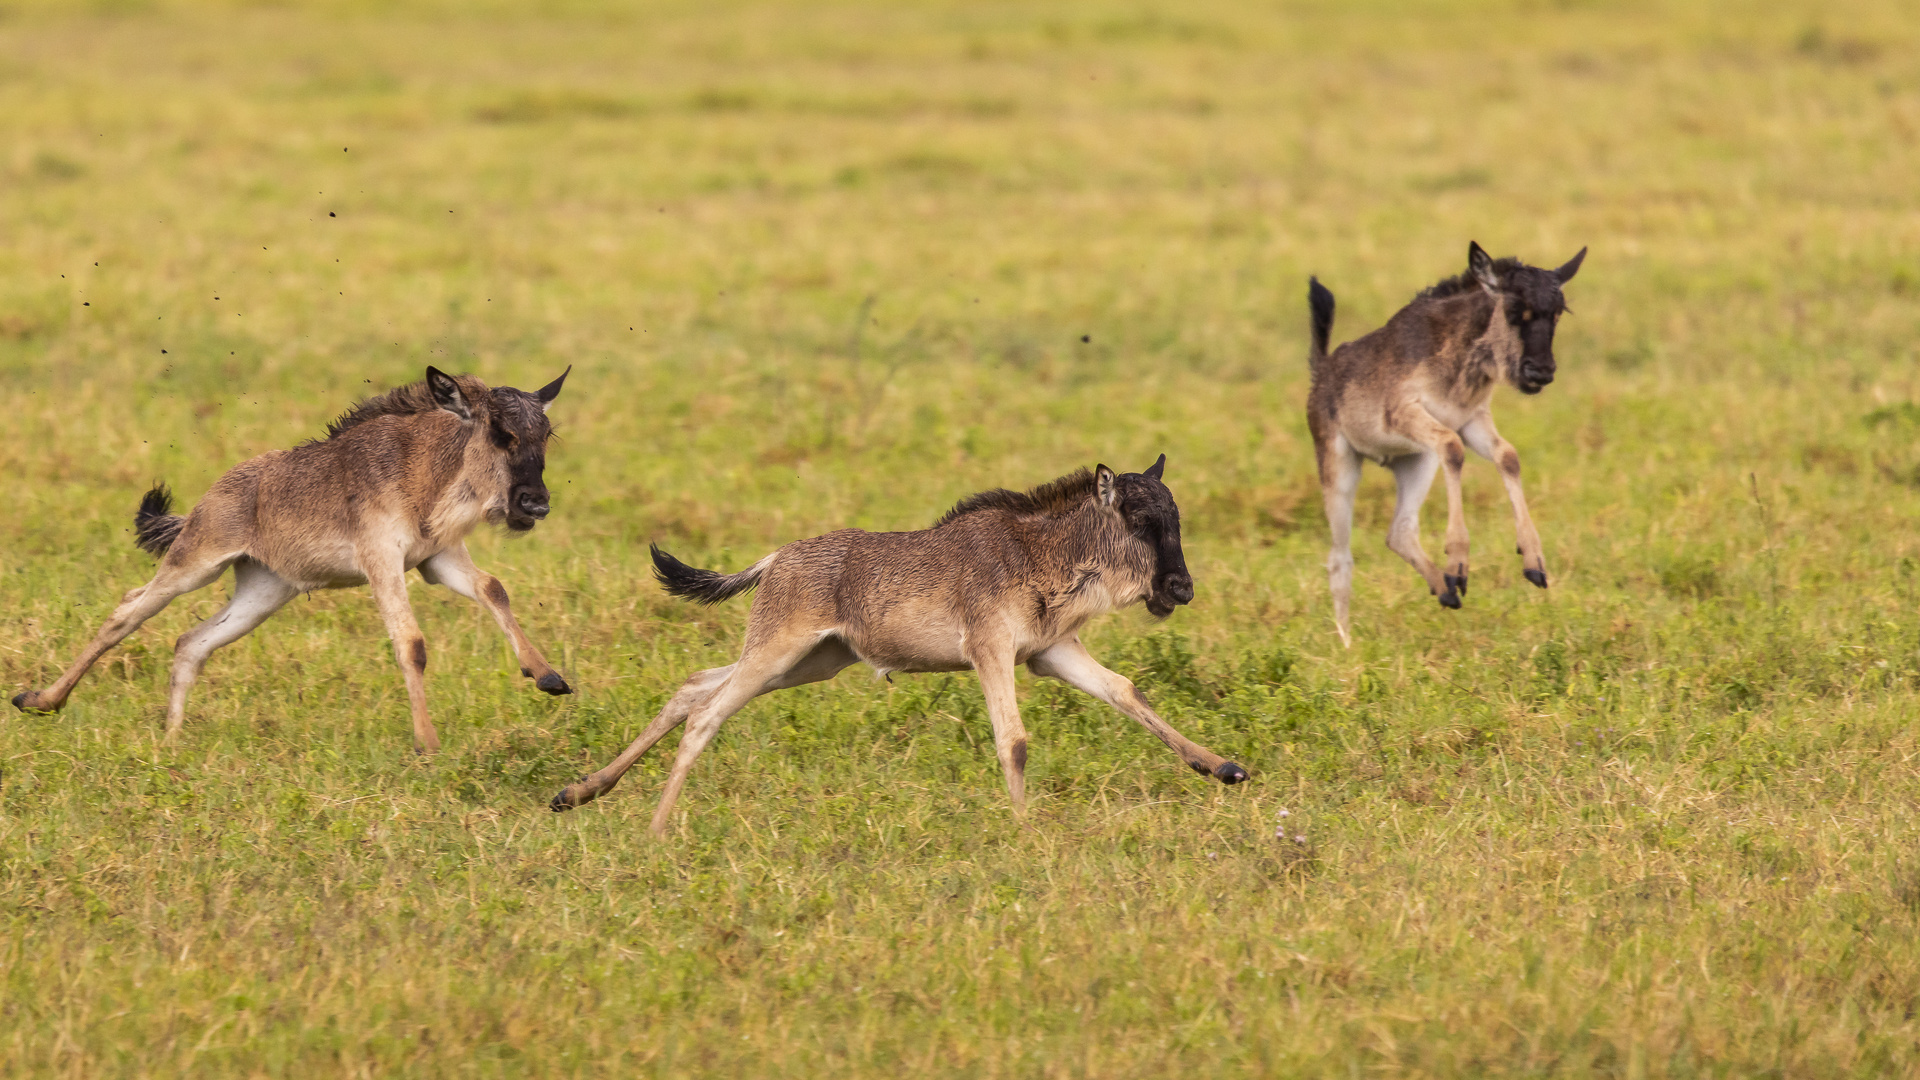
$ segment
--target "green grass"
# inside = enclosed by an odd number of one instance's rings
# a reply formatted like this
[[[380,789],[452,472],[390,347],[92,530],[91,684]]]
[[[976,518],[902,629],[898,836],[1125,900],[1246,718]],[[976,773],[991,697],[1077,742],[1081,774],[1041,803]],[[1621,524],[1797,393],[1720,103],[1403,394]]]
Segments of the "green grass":
[[[547,468],[557,514],[525,541],[477,534],[471,546],[581,693],[557,703],[530,690],[484,614],[416,583],[442,755],[412,757],[401,681],[365,591],[314,594],[211,662],[178,746],[159,741],[170,641],[224,598],[224,585],[178,602],[94,671],[62,716],[0,719],[0,1069],[31,1076],[1074,1076],[1245,1075],[1881,1076],[1920,1073],[1920,374],[1919,21],[1905,5],[1377,2],[598,6],[42,4],[0,5],[0,473],[11,481],[0,527],[0,667],[10,688],[45,684],[152,564],[130,544],[130,513],[155,477],[192,499],[235,461],[312,436],[355,398],[440,365],[531,388],[573,363]],[[1034,484],[1096,460],[1135,470],[1165,451],[1200,598],[1162,625],[1135,611],[1098,624],[1088,640],[1187,733],[1255,771],[1240,789],[1200,781],[1125,718],[1061,687],[1022,678],[1034,812],[1010,821],[977,688],[966,676],[863,677],[763,698],[732,721],[697,767],[668,843],[645,838],[664,755],[589,809],[550,815],[551,792],[619,750],[690,670],[730,659],[747,609],[670,603],[647,576],[644,542],[732,570],[788,540],[836,527],[921,528],[969,490]],[[1465,611],[1444,612],[1382,543],[1391,484],[1369,469],[1359,507],[1354,650],[1337,647],[1324,578],[1325,539],[1304,416],[1307,274],[1339,294],[1338,341],[1371,329],[1421,287],[1462,267],[1467,240],[1551,266],[1591,244],[1558,344],[1561,378],[1537,399],[1502,392],[1496,415],[1522,456],[1555,587],[1525,586],[1495,471],[1476,460],[1466,478],[1477,561]]]

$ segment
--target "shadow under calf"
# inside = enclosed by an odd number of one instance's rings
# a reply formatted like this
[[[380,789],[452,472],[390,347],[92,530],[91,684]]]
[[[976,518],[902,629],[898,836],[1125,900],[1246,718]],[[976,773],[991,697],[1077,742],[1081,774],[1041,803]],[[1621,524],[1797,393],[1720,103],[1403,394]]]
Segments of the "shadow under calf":
[[[1117,475],[1103,464],[1091,473],[1084,469],[1023,494],[999,489],[969,496],[927,531],[876,534],[850,528],[789,544],[732,576],[689,567],[654,546],[655,572],[670,593],[710,605],[758,586],[739,660],[692,675],[635,741],[610,764],[562,790],[549,804],[556,812],[572,809],[605,794],[656,742],[683,722],[687,725],[650,828],[662,836],[692,765],[726,719],[762,693],[829,679],[853,663],[867,662],[879,673],[975,670],[981,683],[1007,788],[1016,813],[1023,812],[1027,740],[1016,703],[1014,669],[1024,662],[1034,674],[1059,679],[1108,703],[1145,726],[1194,770],[1233,785],[1248,778],[1244,768],[1185,738],[1159,717],[1130,681],[1095,662],[1077,637],[1082,626],[1099,615],[1142,602],[1158,618],[1193,600],[1193,585],[1181,550],[1178,508],[1162,480],[1165,455],[1143,473]]]

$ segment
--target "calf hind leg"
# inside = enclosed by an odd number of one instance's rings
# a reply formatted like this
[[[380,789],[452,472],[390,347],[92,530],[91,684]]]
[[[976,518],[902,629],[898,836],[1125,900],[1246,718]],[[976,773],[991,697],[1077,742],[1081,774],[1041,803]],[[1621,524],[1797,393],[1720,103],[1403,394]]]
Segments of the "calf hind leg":
[[[166,732],[169,739],[176,738],[184,726],[185,704],[190,690],[212,652],[236,641],[256,628],[298,594],[298,590],[264,566],[250,559],[241,559],[235,565],[233,595],[225,607],[178,639],[172,667]]]
[[[690,677],[637,739],[615,761],[563,789],[549,803],[550,809],[559,813],[587,803],[609,792],[620,779],[651,747],[714,697],[715,693],[728,684],[746,658],[727,667],[703,670]],[[764,683],[759,693],[827,680],[859,659],[837,636],[820,641],[797,662]]]
[[[24,711],[54,712],[62,708],[78,682],[98,659],[179,596],[210,584],[240,556],[236,553],[197,555],[177,543],[148,584],[128,591],[98,633],[57,681],[44,689],[25,691],[12,697],[12,705]]]
[[[685,721],[691,710],[704,703],[731,674],[736,664],[699,671],[687,679],[646,728],[615,760],[599,770],[569,785],[553,797],[548,806],[555,812],[562,812],[588,803],[610,791],[627,771],[658,741]]]
[[[827,678],[852,661],[852,651],[836,639],[793,640],[801,635],[794,635],[783,641],[772,642],[744,653],[730,677],[707,700],[691,712],[670,773],[650,825],[650,832],[656,837],[664,837],[675,804],[693,764],[725,720],[761,693]]]
[[[1431,451],[1394,459],[1389,465],[1396,479],[1397,495],[1394,515],[1388,531],[1387,546],[1411,564],[1422,576],[1442,605],[1453,610],[1462,606],[1458,594],[1425,552],[1419,538],[1419,512],[1440,464],[1438,455]]]
[[[1344,440],[1336,437],[1332,445],[1323,448],[1321,470],[1324,505],[1330,528],[1331,546],[1327,564],[1337,632],[1344,646],[1350,647],[1350,605],[1353,564],[1351,549],[1352,512],[1361,470],[1360,458],[1345,446]]]

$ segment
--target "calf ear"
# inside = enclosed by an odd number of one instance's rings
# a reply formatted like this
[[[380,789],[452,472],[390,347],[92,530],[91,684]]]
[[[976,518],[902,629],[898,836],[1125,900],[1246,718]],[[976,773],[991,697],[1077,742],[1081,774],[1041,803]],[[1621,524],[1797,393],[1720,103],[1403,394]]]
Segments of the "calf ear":
[[[1115,473],[1103,463],[1096,467],[1095,474],[1097,500],[1102,507],[1113,507],[1117,500],[1117,485]]]
[[[546,386],[537,391],[535,396],[540,401],[543,411],[546,411],[558,396],[567,377],[571,370],[571,364],[562,375]]]
[[[1158,458],[1154,464],[1143,471],[1143,475],[1158,480],[1162,479],[1166,457],[1163,452]]]
[[[1564,285],[1576,275],[1582,263],[1587,252],[1587,248],[1583,247],[1577,254],[1565,264],[1554,272],[1560,283]]]
[[[1500,284],[1491,258],[1475,241],[1470,241],[1468,258],[1469,270],[1480,283],[1489,290],[1499,290]]]
[[[469,405],[455,380],[435,367],[429,366],[426,370],[426,382],[433,399],[440,408],[452,413],[464,421],[471,421],[472,413]]]

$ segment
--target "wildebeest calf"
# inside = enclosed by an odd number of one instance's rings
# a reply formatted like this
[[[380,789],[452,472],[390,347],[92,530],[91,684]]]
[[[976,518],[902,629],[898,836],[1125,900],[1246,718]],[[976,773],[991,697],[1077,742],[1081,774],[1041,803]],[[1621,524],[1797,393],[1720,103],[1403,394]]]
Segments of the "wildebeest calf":
[[[1587,253],[1584,248],[1557,271],[1531,267],[1509,257],[1493,261],[1477,243],[1470,243],[1468,271],[1427,288],[1379,329],[1327,353],[1335,305],[1332,293],[1310,278],[1311,382],[1307,411],[1333,544],[1328,566],[1338,635],[1350,646],[1349,607],[1353,561],[1350,548],[1352,509],[1363,457],[1389,467],[1395,475],[1398,497],[1386,544],[1418,569],[1443,606],[1458,609],[1468,586],[1468,546],[1460,480],[1467,447],[1498,464],[1512,504],[1525,577],[1536,586],[1547,587],[1543,550],[1524,498],[1517,451],[1498,434],[1489,411],[1493,389],[1502,379],[1525,394],[1535,394],[1554,379],[1553,335],[1565,305],[1560,287],[1573,278]],[[1444,466],[1448,504],[1445,570],[1435,567],[1419,541],[1419,510],[1437,470]]]
[[[1193,585],[1182,555],[1178,508],[1162,480],[1164,455],[1144,473],[1117,475],[1103,465],[1091,473],[1084,469],[1023,494],[999,489],[965,498],[929,530],[877,534],[851,528],[788,544],[736,575],[693,569],[654,547],[655,570],[669,593],[712,604],[757,586],[742,653],[734,664],[693,674],[636,740],[614,762],[562,790],[550,803],[556,812],[580,806],[606,793],[653,744],[684,721],[688,725],[650,828],[662,835],[692,764],[726,719],[759,694],[831,678],[847,666],[865,661],[879,673],[975,670],[981,682],[1005,781],[1016,812],[1023,810],[1027,739],[1016,704],[1014,668],[1024,662],[1034,674],[1060,679],[1116,707],[1149,729],[1194,770],[1231,784],[1247,779],[1244,768],[1186,739],[1158,716],[1130,681],[1095,662],[1077,636],[1092,617],[1144,601],[1150,613],[1162,618],[1193,598]]]
[[[138,545],[163,559],[151,582],[128,592],[94,640],[52,686],[14,696],[13,705],[24,710],[57,711],[93,663],[176,597],[214,582],[230,565],[236,574],[229,604],[178,639],[171,672],[167,735],[175,738],[183,727],[187,694],[211,652],[246,635],[301,591],[369,584],[405,677],[417,751],[432,752],[440,746],[425,700],[426,645],[408,603],[404,574],[417,567],[423,578],[478,602],[492,614],[515,648],[522,671],[549,695],[572,691],[520,629],[500,581],[476,568],[462,539],[483,521],[525,533],[549,514],[549,493],[543,482],[544,451],[552,429],[544,413],[559,394],[567,373],[533,394],[427,368],[426,379],[362,402],[330,424],[327,437],[245,461],[222,476],[187,516],[173,515],[168,491],[160,485],[146,494],[135,520]]]

